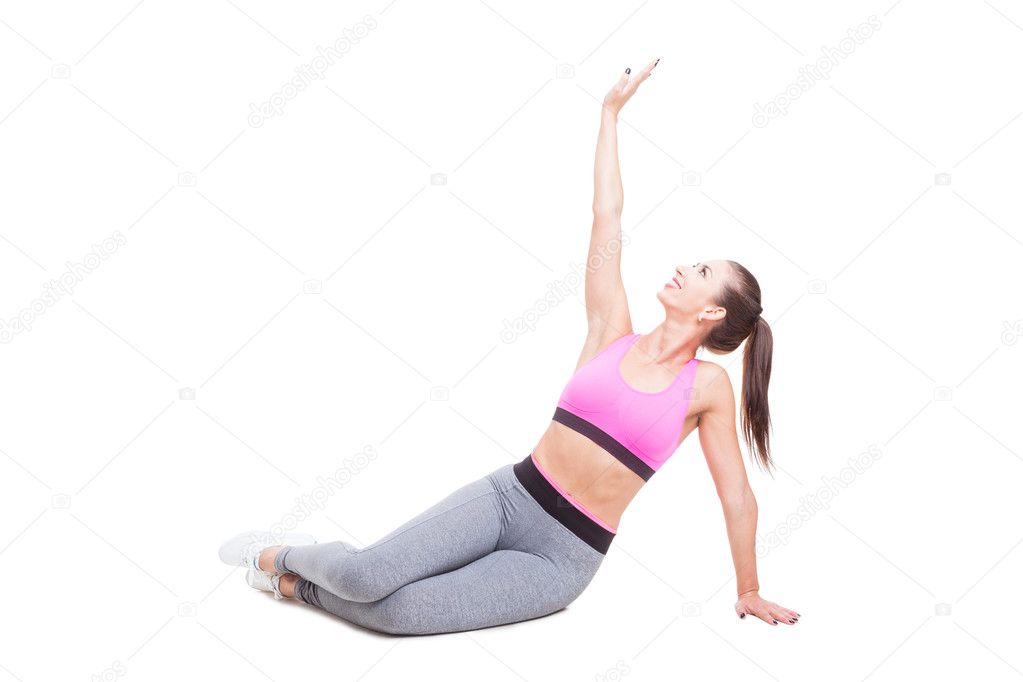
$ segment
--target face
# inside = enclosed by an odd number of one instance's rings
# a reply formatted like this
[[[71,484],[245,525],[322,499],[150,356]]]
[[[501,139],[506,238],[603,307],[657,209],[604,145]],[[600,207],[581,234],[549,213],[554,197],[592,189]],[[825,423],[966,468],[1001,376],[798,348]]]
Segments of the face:
[[[716,303],[721,286],[730,274],[730,268],[727,262],[722,260],[714,260],[685,265],[678,265],[658,294],[658,298],[667,310],[694,316],[704,311],[704,318],[716,318],[714,310],[719,308]]]

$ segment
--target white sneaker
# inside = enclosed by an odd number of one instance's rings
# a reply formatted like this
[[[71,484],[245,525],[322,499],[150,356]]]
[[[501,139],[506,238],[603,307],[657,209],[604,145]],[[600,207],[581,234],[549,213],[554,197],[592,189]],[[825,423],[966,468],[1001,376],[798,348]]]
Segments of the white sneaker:
[[[229,565],[241,566],[257,571],[261,570],[258,565],[258,558],[263,549],[274,545],[291,546],[316,544],[316,540],[311,535],[300,533],[287,533],[277,536],[264,531],[251,531],[239,534],[222,544],[219,550],[220,560]]]
[[[249,569],[246,573],[246,581],[250,587],[259,590],[273,593],[275,600],[280,600],[286,598],[280,591],[279,584],[281,574],[271,574],[264,571]]]

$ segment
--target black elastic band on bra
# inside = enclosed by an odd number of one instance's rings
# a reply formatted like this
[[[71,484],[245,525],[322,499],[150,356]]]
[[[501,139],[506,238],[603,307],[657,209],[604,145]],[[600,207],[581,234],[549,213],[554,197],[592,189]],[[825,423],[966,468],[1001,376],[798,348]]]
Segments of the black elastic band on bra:
[[[607,553],[615,534],[600,525],[586,515],[560,494],[539,470],[530,455],[512,466],[514,473],[525,489],[541,506],[548,513],[575,535],[602,554]]]
[[[558,406],[552,419],[578,432],[587,437],[614,456],[627,467],[647,482],[656,471],[640,459],[626,447],[609,434],[590,422]]]

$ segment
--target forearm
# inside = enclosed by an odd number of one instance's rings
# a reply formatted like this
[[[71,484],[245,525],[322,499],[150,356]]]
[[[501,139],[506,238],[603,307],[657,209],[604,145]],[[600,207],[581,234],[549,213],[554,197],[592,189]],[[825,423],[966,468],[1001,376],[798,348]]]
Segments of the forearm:
[[[723,502],[727,530],[736,577],[736,594],[740,595],[753,590],[759,590],[756,563],[755,541],[758,513],[757,504],[751,490],[735,500]]]
[[[623,204],[623,191],[619,166],[617,142],[617,114],[605,107],[601,108],[601,120],[595,157],[593,210],[595,214],[607,214],[620,215]]]

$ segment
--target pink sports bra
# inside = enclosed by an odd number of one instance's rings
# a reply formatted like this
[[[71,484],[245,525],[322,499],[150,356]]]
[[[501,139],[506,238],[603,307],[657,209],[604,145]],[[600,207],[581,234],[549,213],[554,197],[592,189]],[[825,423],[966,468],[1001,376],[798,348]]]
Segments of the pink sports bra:
[[[620,372],[620,365],[624,356],[641,335],[633,332],[616,340],[579,368],[571,378],[560,396],[553,419],[591,439],[647,481],[677,449],[687,415],[694,378],[699,360],[695,358],[689,361],[666,389],[655,393],[640,391],[627,384]]]

